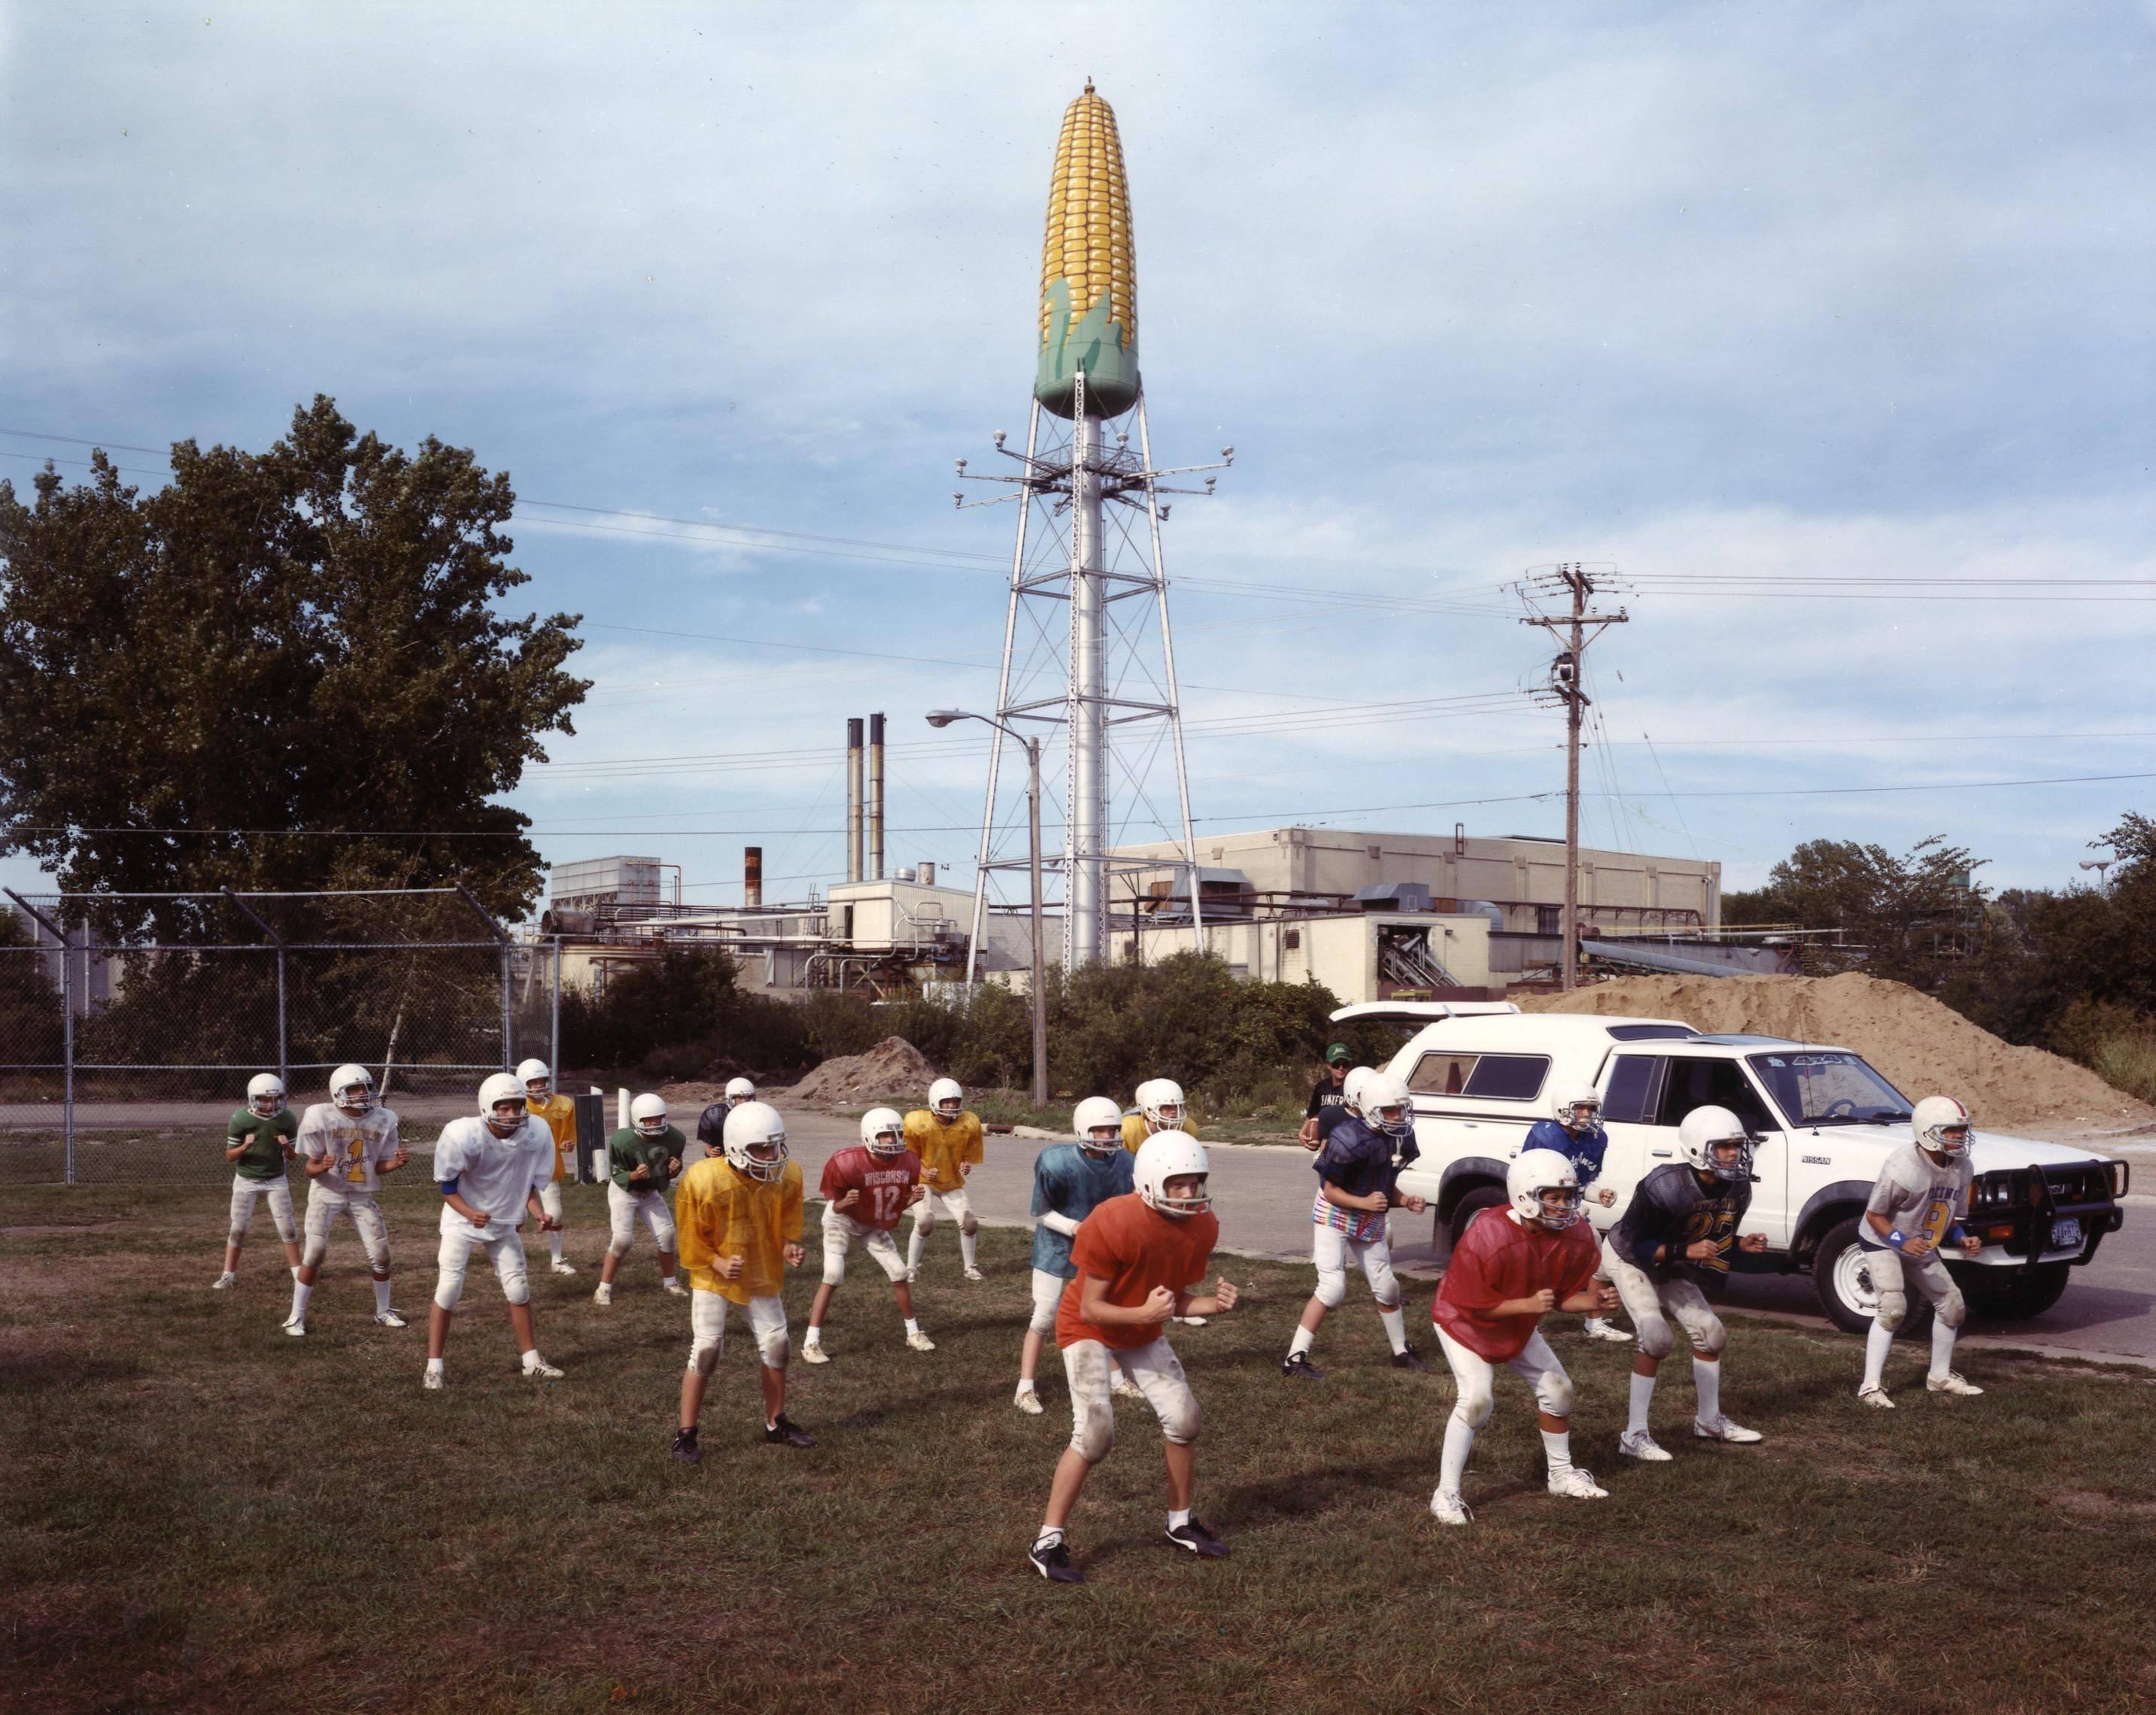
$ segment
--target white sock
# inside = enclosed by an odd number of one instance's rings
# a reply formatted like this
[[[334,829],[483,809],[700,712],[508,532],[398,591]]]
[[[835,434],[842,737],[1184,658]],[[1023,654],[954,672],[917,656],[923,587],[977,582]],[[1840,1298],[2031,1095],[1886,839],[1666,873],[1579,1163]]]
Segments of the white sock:
[[[662,1290],[672,1291],[675,1286],[676,1283],[675,1273],[670,1272],[662,1273]]]
[[[1062,1528],[1044,1525],[1037,1537],[1034,1547],[1036,1551],[1042,1551],[1065,1541],[1065,1533]]]
[[[1950,1372],[1952,1356],[1958,1330],[1948,1326],[1935,1314],[1931,1338],[1932,1353],[1928,1379],[1933,1381],[1943,1380]]]
[[[1572,1468],[1569,1450],[1569,1430],[1553,1432],[1545,1430],[1541,1431],[1549,1472],[1553,1476],[1561,1475]]]
[[[1168,1514],[1168,1529],[1173,1530],[1188,1525],[1191,1519],[1191,1509],[1171,1510]]]
[[[1022,1394],[1035,1392],[1035,1384],[1033,1379],[1026,1378],[1020,1379],[1017,1385],[1017,1392]]]
[[[963,1264],[967,1269],[977,1268],[978,1235],[965,1234],[962,1230],[960,1239]]]
[[[427,1360],[426,1368],[429,1374],[443,1374],[444,1369],[444,1360],[441,1358],[430,1358]]]
[[[541,1361],[540,1354],[536,1348],[526,1350],[521,1355],[522,1367],[527,1370],[536,1368]]]
[[[1394,1354],[1404,1353],[1407,1348],[1404,1311],[1396,1306],[1390,1310],[1380,1309],[1380,1316]]]
[[[547,1236],[552,1261],[558,1264],[562,1259],[563,1241],[564,1235],[559,1231],[548,1232]]]
[[[385,1280],[372,1281],[377,1314],[388,1312],[391,1307],[391,1281]]]
[[[921,1225],[916,1222],[909,1238],[907,1250],[907,1261],[909,1271],[918,1268],[924,1246],[924,1235]]]
[[[1893,1332],[1875,1317],[1867,1333],[1863,1388],[1881,1388],[1883,1384],[1883,1368],[1893,1340]]]
[[[1710,1361],[1696,1355],[1693,1360],[1693,1372],[1697,1398],[1697,1419],[1701,1422],[1713,1423],[1720,1415],[1719,1396],[1720,1373],[1718,1361]]]
[[[910,1336],[919,1333],[920,1330],[918,1322],[916,1318],[910,1317],[905,1319],[905,1331]]]
[[[1630,1404],[1627,1432],[1645,1435],[1649,1431],[1650,1409],[1656,1380],[1655,1376],[1640,1374],[1635,1371],[1630,1377]]]
[[[1584,1318],[1584,1327],[1589,1332],[1599,1331],[1606,1326],[1603,1317],[1590,1315]]]
[[[1299,1353],[1307,1353],[1314,1346],[1315,1332],[1307,1327],[1299,1326],[1291,1341],[1289,1356],[1292,1357]]]
[[[303,1318],[312,1290],[312,1286],[295,1278],[291,1319],[296,1320]]]
[[[300,1265],[289,1265],[289,1271],[293,1280],[296,1282],[299,1279],[300,1271]]]
[[[804,1343],[808,1345],[820,1346],[820,1326],[811,1324],[807,1327]]]
[[[1455,1411],[1448,1417],[1444,1436],[1439,1492],[1458,1496],[1468,1458],[1476,1437],[1476,1430]]]

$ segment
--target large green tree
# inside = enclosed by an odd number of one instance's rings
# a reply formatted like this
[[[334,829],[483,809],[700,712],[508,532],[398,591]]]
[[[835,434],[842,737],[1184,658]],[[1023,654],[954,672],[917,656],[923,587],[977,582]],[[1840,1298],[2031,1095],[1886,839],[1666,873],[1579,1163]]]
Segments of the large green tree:
[[[1807,929],[1843,929],[1863,953],[1865,968],[1874,974],[1929,987],[1982,939],[1984,894],[1973,877],[1984,861],[1933,835],[1898,856],[1879,845],[1824,839],[1806,841],[1771,870],[1765,888],[1725,895],[1722,918],[1726,925],[1791,924]]]
[[[579,615],[511,616],[495,604],[528,578],[508,563],[511,480],[429,436],[410,454],[355,428],[320,395],[265,453],[176,443],[170,484],[146,496],[126,485],[100,451],[89,480],[69,486],[48,467],[28,505],[0,480],[0,848],[32,853],[69,888],[125,893],[186,890],[424,886],[462,880],[499,916],[520,916],[538,896],[543,870],[521,814],[495,802],[543,752],[542,735],[566,732],[589,683],[564,671]],[[142,901],[100,910],[107,930],[198,935],[211,920],[197,910]]]

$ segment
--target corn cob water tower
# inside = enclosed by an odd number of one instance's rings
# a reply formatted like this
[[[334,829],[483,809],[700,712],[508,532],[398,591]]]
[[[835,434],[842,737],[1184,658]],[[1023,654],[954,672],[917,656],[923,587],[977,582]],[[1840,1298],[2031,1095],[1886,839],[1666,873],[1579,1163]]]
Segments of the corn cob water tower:
[[[1029,863],[1024,798],[1004,783],[1004,729],[1040,729],[1045,768],[1052,755],[1060,768],[1065,835],[1060,861],[1044,853],[1044,866],[1062,881],[1065,968],[1104,958],[1111,917],[1147,911],[1188,911],[1196,941],[1202,926],[1161,534],[1175,494],[1210,493],[1214,486],[1172,488],[1164,480],[1226,468],[1232,448],[1214,465],[1154,469],[1138,356],[1134,242],[1125,170],[1113,112],[1089,83],[1065,115],[1051,181],[1041,266],[1037,366],[1024,452],[994,437],[1010,471],[975,475],[959,460],[961,479],[1003,485],[1006,492],[959,506],[1018,505],[995,731],[988,777],[968,975],[973,980],[986,912]],[[1189,870],[1169,901],[1117,896],[1116,873],[1159,872],[1158,858],[1119,865],[1109,855],[1114,845],[1167,840],[1180,843]]]

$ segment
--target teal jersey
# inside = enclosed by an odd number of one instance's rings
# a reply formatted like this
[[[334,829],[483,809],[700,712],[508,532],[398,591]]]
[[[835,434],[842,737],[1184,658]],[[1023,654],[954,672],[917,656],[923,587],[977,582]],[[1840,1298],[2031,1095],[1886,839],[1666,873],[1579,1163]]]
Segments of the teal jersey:
[[[287,1109],[265,1119],[256,1115],[249,1108],[235,1111],[228,1124],[226,1148],[244,1138],[252,1138],[247,1148],[233,1163],[239,1178],[264,1182],[286,1177],[286,1159],[278,1140],[280,1134],[287,1144],[297,1139],[299,1120]]]
[[[670,1183],[670,1161],[680,1161],[685,1149],[686,1139],[682,1132],[670,1124],[658,1138],[645,1138],[631,1128],[617,1129],[609,1137],[608,1152],[612,1182],[627,1191],[666,1191]],[[632,1184],[629,1176],[639,1163],[649,1167],[648,1177]]]

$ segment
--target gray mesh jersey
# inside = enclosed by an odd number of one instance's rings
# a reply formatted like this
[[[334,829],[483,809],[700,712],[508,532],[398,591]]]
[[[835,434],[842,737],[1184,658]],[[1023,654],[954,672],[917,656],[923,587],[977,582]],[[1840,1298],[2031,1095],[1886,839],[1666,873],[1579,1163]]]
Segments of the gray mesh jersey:
[[[1912,1142],[1895,1150],[1887,1159],[1866,1205],[1867,1213],[1887,1216],[1892,1228],[1909,1238],[1923,1236],[1935,1247],[1943,1243],[1948,1228],[1967,1213],[1974,1168],[1965,1156],[1937,1164]],[[1861,1242],[1871,1248],[1887,1248],[1885,1242],[1868,1219],[1860,1225]]]

